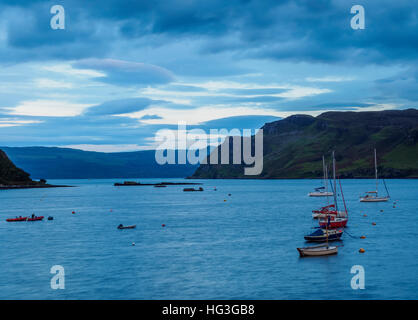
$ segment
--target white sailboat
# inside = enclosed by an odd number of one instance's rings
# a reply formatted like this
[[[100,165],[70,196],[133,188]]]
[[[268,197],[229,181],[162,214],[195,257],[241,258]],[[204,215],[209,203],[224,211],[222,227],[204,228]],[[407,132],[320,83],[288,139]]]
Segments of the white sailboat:
[[[322,157],[323,161],[323,175],[324,173],[323,180],[323,186],[318,188],[315,188],[315,191],[313,192],[308,193],[308,196],[313,197],[324,197],[333,196],[333,193],[326,190],[327,184],[327,178],[325,162],[324,156]]]
[[[377,158],[376,149],[374,149],[375,169],[376,191],[369,191],[362,197],[360,197],[360,202],[385,202],[389,200],[390,198],[388,191],[385,183],[386,192],[387,190],[387,195],[383,197],[379,197],[378,192],[378,177],[377,162]]]
[[[325,206],[317,210],[313,210],[312,213],[312,218],[315,219],[327,219],[329,215],[332,219],[337,218],[346,218],[347,216],[347,212],[345,211],[339,211],[337,206],[336,203],[336,198],[334,197],[334,204],[330,205],[328,196],[327,199],[327,206]],[[335,163],[335,159],[334,157],[333,159],[333,172],[334,188],[333,192],[328,192],[328,184],[326,183],[325,193],[330,195],[331,196],[335,195],[333,194],[335,193],[336,195],[336,180]],[[325,165],[325,161],[324,164],[324,170],[325,180],[328,181],[328,169]],[[335,156],[333,152],[333,157]]]

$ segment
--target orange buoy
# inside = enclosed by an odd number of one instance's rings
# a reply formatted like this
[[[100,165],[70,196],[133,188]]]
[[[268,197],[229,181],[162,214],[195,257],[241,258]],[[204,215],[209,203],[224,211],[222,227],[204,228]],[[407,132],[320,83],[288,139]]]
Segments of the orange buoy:
[[[359,250],[360,253],[364,253],[365,251],[365,249],[361,248]]]
[[[362,215],[365,217],[367,217],[367,214]]]
[[[364,236],[359,237],[362,239],[366,239],[366,237]]]

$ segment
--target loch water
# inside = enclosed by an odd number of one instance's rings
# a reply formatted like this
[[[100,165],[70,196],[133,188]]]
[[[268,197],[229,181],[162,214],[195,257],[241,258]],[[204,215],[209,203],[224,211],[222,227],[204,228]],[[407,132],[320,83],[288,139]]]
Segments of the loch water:
[[[203,183],[204,192],[183,192],[184,186],[170,186],[163,188],[148,186],[116,187],[112,184],[122,179],[108,180],[57,180],[48,182],[75,186],[71,188],[9,190],[0,190],[0,299],[418,299],[418,251],[416,247],[418,236],[418,180],[387,180],[391,201],[384,203],[359,203],[359,195],[374,189],[374,180],[343,180],[342,184],[349,215],[348,227],[339,246],[338,256],[300,258],[296,248],[307,245],[302,237],[318,225],[311,217],[311,211],[327,204],[325,198],[311,198],[306,195],[321,184],[321,180],[200,180],[186,181]],[[63,266],[65,271],[65,289],[51,289],[51,267],[55,265]],[[352,266],[361,265],[365,272],[365,289],[352,290]],[[32,214],[55,217],[53,221],[7,223],[5,219],[17,216],[27,216]],[[121,223],[125,225],[137,224],[135,230],[118,230],[117,226]],[[141,182],[181,181],[183,179],[141,179]],[[359,253],[359,248],[365,248],[365,253]]]

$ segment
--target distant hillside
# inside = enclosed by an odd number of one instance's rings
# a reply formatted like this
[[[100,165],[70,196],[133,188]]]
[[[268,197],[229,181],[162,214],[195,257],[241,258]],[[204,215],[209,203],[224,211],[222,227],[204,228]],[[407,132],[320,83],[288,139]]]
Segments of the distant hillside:
[[[16,167],[2,150],[0,150],[0,185],[26,185],[34,183],[30,178],[28,173]]]
[[[322,176],[322,154],[329,159],[331,151],[335,149],[339,172],[342,178],[360,178],[373,177],[374,173],[373,150],[376,146],[378,155],[379,175],[388,178],[418,178],[418,110],[414,109],[394,110],[376,112],[328,112],[315,117],[304,115],[296,115],[264,125],[264,170],[260,176],[243,176],[243,165],[201,165],[191,178],[259,178],[263,179],[280,178],[313,178]]]
[[[90,152],[66,148],[30,147],[14,148],[16,147],[0,147],[0,149],[4,150],[10,158],[15,164],[31,174],[32,177],[38,179],[67,179],[90,178],[133,178],[186,177],[192,174],[196,170],[197,166],[193,165],[159,165],[155,160],[155,151],[146,151],[115,153]]]

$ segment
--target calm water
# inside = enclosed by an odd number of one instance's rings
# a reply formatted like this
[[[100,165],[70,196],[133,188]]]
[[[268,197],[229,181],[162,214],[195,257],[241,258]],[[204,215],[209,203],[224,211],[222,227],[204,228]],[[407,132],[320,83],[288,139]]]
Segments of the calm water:
[[[296,247],[304,245],[303,235],[317,225],[311,218],[311,210],[323,204],[324,199],[307,197],[307,193],[319,184],[313,180],[239,181],[235,180],[203,181],[205,192],[183,193],[181,185],[164,188],[142,187],[113,187],[114,180],[68,180],[49,182],[73,185],[77,188],[68,188],[0,191],[0,299],[418,299],[418,251],[415,246],[418,235],[418,180],[389,180],[388,184],[393,200],[399,200],[395,209],[391,203],[360,203],[357,198],[362,192],[373,188],[373,180],[345,180],[343,185],[350,216],[348,231],[355,239],[345,234],[337,256],[313,258],[299,258]],[[54,265],[63,265],[66,275],[66,290],[51,290],[50,285],[50,268]],[[366,290],[352,290],[350,269],[353,265],[363,265],[366,273]],[[37,215],[54,216],[55,221],[8,223],[4,219],[18,215],[30,215],[34,211]],[[116,230],[119,223],[137,225],[137,230]],[[367,251],[363,255],[357,251],[362,247]],[[363,234],[367,239],[358,239]]]

